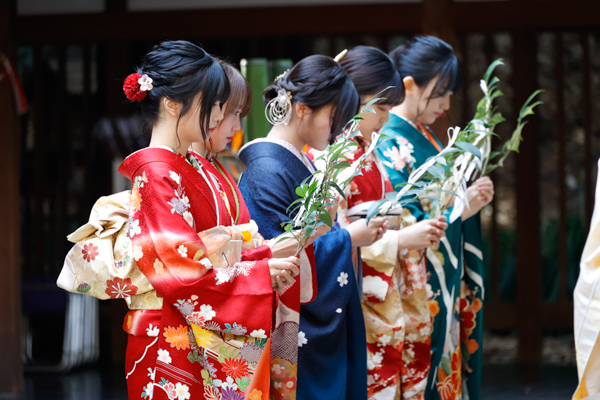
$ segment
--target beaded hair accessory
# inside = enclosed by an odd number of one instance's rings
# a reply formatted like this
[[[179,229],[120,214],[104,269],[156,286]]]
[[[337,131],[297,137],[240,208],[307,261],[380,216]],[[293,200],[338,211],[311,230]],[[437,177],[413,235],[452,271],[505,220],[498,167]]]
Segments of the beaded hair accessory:
[[[145,74],[143,75],[139,73],[133,73],[128,76],[125,80],[123,86],[123,90],[127,98],[131,101],[141,102],[146,96],[148,92],[153,89],[152,80],[149,76]]]
[[[282,123],[287,126],[292,116],[292,94],[284,89],[279,89],[277,93],[277,97],[273,98],[267,105],[265,109],[265,115],[268,121],[273,125],[277,125]]]

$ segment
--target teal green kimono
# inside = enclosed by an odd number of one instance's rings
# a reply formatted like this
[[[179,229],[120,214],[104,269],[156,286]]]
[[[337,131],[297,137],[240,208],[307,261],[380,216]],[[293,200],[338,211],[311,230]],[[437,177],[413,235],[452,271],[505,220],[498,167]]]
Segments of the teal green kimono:
[[[483,268],[482,242],[480,216],[478,214],[463,222],[460,218],[449,226],[445,237],[437,248],[430,248],[427,253],[427,263],[430,308],[434,319],[431,341],[431,368],[425,394],[427,400],[445,400],[454,399],[476,400],[480,399],[482,323],[482,311],[484,292],[482,272]],[[383,161],[391,181],[395,188],[407,181],[411,171],[439,152],[435,146],[411,123],[390,113],[390,121],[384,127],[381,132],[392,139],[383,142],[376,150],[379,157]],[[420,203],[414,202],[406,206],[419,221],[430,218]],[[451,209],[445,211],[447,218]]]

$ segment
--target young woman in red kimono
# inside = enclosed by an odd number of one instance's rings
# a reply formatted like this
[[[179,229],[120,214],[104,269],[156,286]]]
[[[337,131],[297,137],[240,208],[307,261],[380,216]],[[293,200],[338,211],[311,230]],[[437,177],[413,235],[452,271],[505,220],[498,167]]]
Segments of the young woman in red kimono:
[[[431,321],[427,298],[425,261],[421,256],[422,250],[439,242],[446,228],[445,217],[417,222],[408,209],[400,207],[386,217],[390,227],[382,239],[372,245],[361,248],[363,279],[362,305],[367,333],[369,398],[379,400],[406,399],[423,399],[430,365],[429,361]],[[347,156],[352,160],[361,157],[369,147],[374,133],[378,132],[387,121],[390,109],[401,103],[404,97],[404,86],[400,76],[389,56],[375,47],[358,46],[347,53],[340,63],[352,80],[364,105],[374,97],[385,97],[372,106],[374,113],[365,113],[359,125],[362,136],[355,138],[358,148]],[[346,203],[341,206],[338,219],[342,227],[373,202],[384,198],[384,194],[395,191],[379,158],[372,151],[360,176],[355,177],[350,184]]]
[[[144,58],[135,81],[131,80],[125,90],[129,98],[140,101],[142,113],[151,129],[150,146],[131,155],[123,162],[119,171],[133,182],[130,201],[129,229],[133,258],[156,292],[148,295],[162,299],[162,310],[130,310],[123,326],[129,334],[126,362],[129,398],[178,400],[200,398],[220,400],[268,399],[271,342],[274,308],[277,298],[274,292],[294,282],[298,262],[296,258],[274,259],[268,245],[241,251],[252,242],[250,231],[233,226],[228,206],[211,177],[206,172],[206,163],[188,150],[192,142],[206,142],[223,118],[222,106],[228,98],[230,89],[227,77],[220,63],[195,44],[183,41],[163,42]],[[135,295],[138,291],[126,279],[109,287],[122,297]]]
[[[221,62],[229,81],[231,89],[230,97],[224,105],[224,118],[211,135],[210,140],[204,143],[193,143],[192,150],[208,175],[215,179],[218,191],[226,204],[233,224],[243,229],[250,227],[250,231],[254,232],[258,229],[256,223],[251,218],[243,197],[235,181],[215,156],[223,150],[241,128],[241,120],[251,108],[252,98],[250,86],[238,70],[225,62]],[[305,250],[300,253],[300,282],[290,287],[280,294],[273,333],[273,337],[283,338],[289,336],[293,337],[289,344],[296,346],[299,320],[300,304],[310,303],[316,297],[316,274],[312,241],[329,230],[325,226],[310,240]],[[270,394],[273,399],[295,398],[297,377],[295,372],[297,368],[297,351],[290,352],[287,346],[279,345],[271,354],[271,362],[275,369],[289,371],[285,374],[272,373]],[[271,248],[274,257],[289,257],[295,254],[297,242],[292,240],[277,243],[276,239],[263,243]],[[261,242],[262,237],[258,235]]]

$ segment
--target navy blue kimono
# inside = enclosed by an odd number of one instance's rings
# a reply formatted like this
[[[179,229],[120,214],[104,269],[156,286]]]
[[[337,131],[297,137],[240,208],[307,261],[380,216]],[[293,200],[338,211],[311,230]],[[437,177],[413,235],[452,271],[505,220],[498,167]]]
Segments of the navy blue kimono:
[[[357,281],[352,259],[351,239],[347,231],[336,226],[331,231],[314,242],[314,248],[317,276],[317,295],[315,301],[301,306],[299,331],[304,333],[307,342],[298,349],[297,400],[338,399],[366,400],[367,396],[367,364],[365,327],[360,300],[361,281]],[[312,173],[293,153],[279,144],[263,141],[256,141],[248,144],[241,151],[240,158],[247,166],[239,185],[251,215],[258,225],[260,233],[268,240],[284,232],[281,223],[292,219],[285,213],[288,206],[298,198],[295,189]]]

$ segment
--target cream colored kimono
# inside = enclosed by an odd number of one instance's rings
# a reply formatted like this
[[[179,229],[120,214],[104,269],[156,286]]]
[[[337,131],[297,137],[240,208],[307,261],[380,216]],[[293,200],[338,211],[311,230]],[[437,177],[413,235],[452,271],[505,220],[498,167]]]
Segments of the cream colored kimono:
[[[579,385],[573,397],[574,400],[580,399],[600,393],[600,342],[599,338],[600,332],[600,175],[599,173],[596,191],[595,205],[589,235],[581,258],[580,273],[574,293],[574,325],[578,372],[579,376]]]

